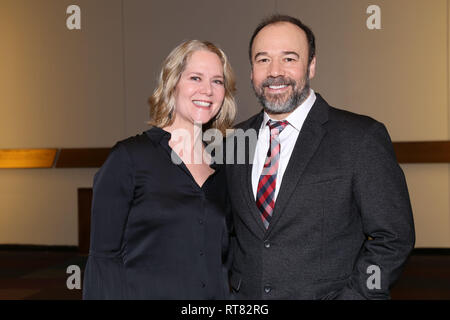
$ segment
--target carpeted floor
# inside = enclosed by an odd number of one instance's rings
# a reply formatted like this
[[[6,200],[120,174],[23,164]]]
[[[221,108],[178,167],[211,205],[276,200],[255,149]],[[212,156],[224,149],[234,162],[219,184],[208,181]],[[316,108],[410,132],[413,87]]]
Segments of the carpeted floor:
[[[64,300],[81,299],[82,293],[80,289],[68,289],[66,284],[67,278],[71,275],[66,273],[69,265],[77,265],[83,272],[88,256],[79,254],[75,251],[25,251],[9,250],[0,252],[0,300],[10,299],[19,300],[39,300],[43,299],[58,300]],[[400,279],[392,291],[392,298],[406,300],[428,299],[439,300],[450,300],[450,255],[413,254],[408,261]]]
[[[78,265],[82,272],[86,263],[87,257],[72,251],[67,252],[51,251],[0,251],[0,299],[12,299],[16,300],[29,299],[33,300],[48,299],[81,299],[82,295],[81,290],[74,289],[69,291],[66,284],[67,278],[71,275],[66,273],[68,265]]]
[[[405,300],[450,300],[450,254],[443,255],[425,254],[413,254],[409,259],[401,276],[391,292],[392,299]]]

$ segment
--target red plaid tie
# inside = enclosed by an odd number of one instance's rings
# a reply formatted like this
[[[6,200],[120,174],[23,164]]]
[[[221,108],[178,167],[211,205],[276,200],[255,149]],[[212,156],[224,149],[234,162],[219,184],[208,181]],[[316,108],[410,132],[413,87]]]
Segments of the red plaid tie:
[[[265,227],[268,228],[272,215],[275,203],[274,196],[275,194],[276,180],[279,163],[281,145],[280,147],[279,135],[288,124],[287,120],[279,121],[268,120],[267,124],[270,128],[270,144],[265,163],[258,184],[257,191],[256,204],[261,212],[261,216]]]

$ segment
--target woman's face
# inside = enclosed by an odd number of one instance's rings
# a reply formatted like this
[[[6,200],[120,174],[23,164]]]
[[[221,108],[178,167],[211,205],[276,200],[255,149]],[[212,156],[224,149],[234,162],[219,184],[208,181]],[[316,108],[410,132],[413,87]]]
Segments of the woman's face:
[[[225,93],[223,71],[223,67],[220,58],[214,53],[204,50],[200,50],[194,52],[187,61],[186,67],[181,75],[175,90],[175,123],[179,126],[191,125],[195,123],[200,124],[204,124],[208,122],[217,114],[221,107],[223,102]]]

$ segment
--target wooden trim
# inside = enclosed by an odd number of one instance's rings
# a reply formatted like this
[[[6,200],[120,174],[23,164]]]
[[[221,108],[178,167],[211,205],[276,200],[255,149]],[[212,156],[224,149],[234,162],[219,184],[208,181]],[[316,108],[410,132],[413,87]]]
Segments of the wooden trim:
[[[450,255],[450,248],[414,248],[412,254],[413,255]]]
[[[112,148],[74,148],[52,149],[40,148],[42,149],[0,149],[0,168],[9,169],[14,168],[100,168],[107,158]]]
[[[101,167],[104,162],[109,154],[111,149],[109,148],[72,148],[70,149],[61,149],[61,151],[55,165],[55,168],[96,168]]]
[[[0,149],[0,168],[97,168],[101,167],[111,151],[111,148],[64,148],[62,149]],[[393,146],[399,163],[450,163],[450,141],[424,141],[420,142],[394,142]]]
[[[424,141],[422,142],[394,142],[393,144],[397,159],[399,163],[450,163],[450,141]]]
[[[78,248],[80,253],[85,254],[89,254],[90,240],[90,233],[91,215],[92,189],[93,188],[79,188],[78,191]]]
[[[52,168],[54,161],[57,151],[57,149],[0,149],[0,168]]]
[[[0,244],[0,251],[49,251],[72,252],[77,252],[78,248],[77,246],[59,245],[45,245],[23,244]]]

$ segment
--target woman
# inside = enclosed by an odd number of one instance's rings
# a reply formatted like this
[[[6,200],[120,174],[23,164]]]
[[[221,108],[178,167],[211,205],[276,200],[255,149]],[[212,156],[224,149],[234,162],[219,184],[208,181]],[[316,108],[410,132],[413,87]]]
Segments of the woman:
[[[159,84],[150,99],[150,129],[140,135],[118,142],[113,148],[107,160],[94,178],[91,226],[91,241],[89,258],[85,269],[83,299],[226,299],[229,293],[226,263],[228,244],[228,206],[225,174],[221,167],[207,162],[204,158],[193,162],[195,154],[204,153],[205,146],[194,142],[197,127],[215,128],[223,133],[232,124],[235,114],[235,104],[234,100],[235,84],[233,72],[224,52],[211,43],[192,40],[181,44],[173,50],[165,60],[159,79]]]

